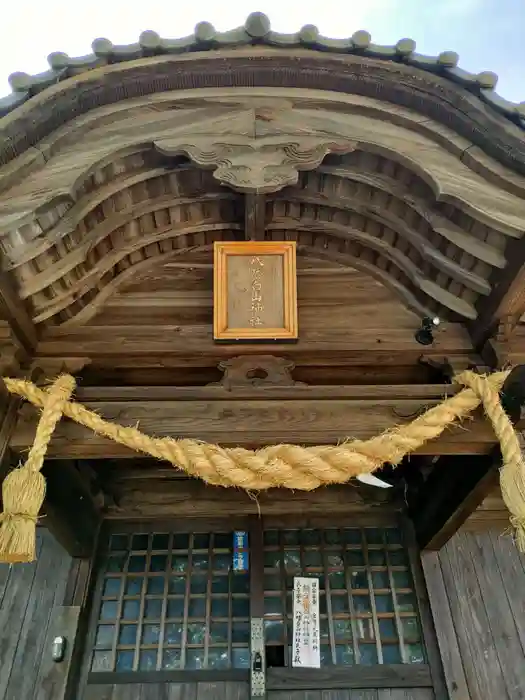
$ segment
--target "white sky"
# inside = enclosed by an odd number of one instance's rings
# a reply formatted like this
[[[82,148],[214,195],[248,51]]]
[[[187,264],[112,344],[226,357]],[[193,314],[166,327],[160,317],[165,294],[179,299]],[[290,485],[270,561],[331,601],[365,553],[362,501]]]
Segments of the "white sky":
[[[449,48],[460,53],[462,67],[473,71],[494,70],[500,77],[498,92],[508,98],[518,101],[525,99],[525,0],[315,0],[260,0],[255,3],[232,3],[203,0],[180,2],[164,0],[90,0],[81,3],[74,0],[6,0],[0,19],[0,95],[9,93],[7,76],[16,70],[35,74],[47,68],[46,56],[53,51],[63,51],[74,57],[88,53],[94,37],[107,37],[115,43],[132,43],[144,29],[155,29],[161,36],[174,38],[190,34],[198,21],[208,20],[219,30],[231,29],[242,24],[250,11],[259,10],[269,15],[274,30],[289,32],[297,31],[304,24],[316,24],[324,35],[335,37],[349,36],[358,29],[367,29],[376,43],[394,43],[400,38],[407,36],[416,40],[420,52],[434,54]]]

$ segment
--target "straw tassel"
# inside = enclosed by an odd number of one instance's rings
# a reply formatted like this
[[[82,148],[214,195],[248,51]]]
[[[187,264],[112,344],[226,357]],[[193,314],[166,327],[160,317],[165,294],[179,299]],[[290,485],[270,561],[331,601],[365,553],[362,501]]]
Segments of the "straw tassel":
[[[61,420],[64,407],[74,390],[76,381],[69,375],[63,375],[57,379],[47,392],[47,398],[38,424],[34,442],[24,465],[12,471],[4,480],[2,492],[4,512],[0,514],[0,561],[8,563],[27,563],[35,560],[36,534],[36,526],[40,510],[44,500],[46,487],[44,478],[41,472],[47,448],[57,423]]]

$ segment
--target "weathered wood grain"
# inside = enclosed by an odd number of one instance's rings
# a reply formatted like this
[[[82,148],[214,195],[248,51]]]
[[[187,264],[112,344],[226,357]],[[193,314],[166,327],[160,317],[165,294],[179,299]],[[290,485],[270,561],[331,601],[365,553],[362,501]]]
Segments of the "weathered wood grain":
[[[65,590],[70,561],[69,557],[45,530],[39,530],[37,540],[37,559],[36,563],[17,566],[10,572],[0,609],[0,698],[7,700],[14,698],[18,700],[60,700],[63,696],[55,692],[59,685],[49,686],[43,683],[49,669],[50,653],[49,638],[56,610],[61,606]],[[10,568],[1,564],[0,570]]]
[[[463,532],[458,534],[438,553],[424,554],[423,561],[447,681],[451,698],[478,700],[497,697],[503,700],[518,700],[525,695],[525,678],[522,671],[525,661],[524,633],[525,625],[525,610],[522,593],[525,574],[525,560],[510,540],[489,532],[475,534]]]

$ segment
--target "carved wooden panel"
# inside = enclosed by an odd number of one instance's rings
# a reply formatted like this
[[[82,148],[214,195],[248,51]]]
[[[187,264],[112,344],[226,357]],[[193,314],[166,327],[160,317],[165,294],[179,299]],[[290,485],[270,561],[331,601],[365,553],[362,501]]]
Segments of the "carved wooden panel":
[[[297,314],[296,242],[235,242],[221,243],[215,242],[214,247],[215,252],[214,273],[214,336],[216,340],[292,340],[298,337]]]

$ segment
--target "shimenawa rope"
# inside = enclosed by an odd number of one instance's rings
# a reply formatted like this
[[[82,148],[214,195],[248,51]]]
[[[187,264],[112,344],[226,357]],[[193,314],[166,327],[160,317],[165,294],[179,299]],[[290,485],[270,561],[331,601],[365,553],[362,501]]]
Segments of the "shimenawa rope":
[[[135,450],[169,462],[175,467],[210,484],[227,487],[239,487],[250,491],[281,487],[300,490],[312,490],[322,485],[346,482],[360,474],[374,472],[386,463],[397,465],[403,457],[441,434],[446,427],[464,418],[482,404],[500,442],[503,461],[500,478],[504,500],[511,514],[511,522],[519,549],[525,552],[525,467],[516,433],[500,402],[499,393],[509,372],[499,372],[484,377],[467,370],[456,377],[456,381],[467,388],[424,413],[410,423],[365,441],[348,439],[340,444],[305,447],[294,445],[275,445],[256,450],[229,448],[194,440],[151,437],[134,428],[109,422],[80,404],[69,400],[75,384],[71,375],[62,376],[46,391],[25,380],[5,378],[4,382],[11,393],[19,395],[43,410],[29,457],[25,464],[8,475],[3,484],[4,513],[0,515],[3,522],[0,531],[0,561],[33,561],[36,519],[44,498],[45,484],[40,471],[48,445],[56,425],[62,414],[97,433]]]

